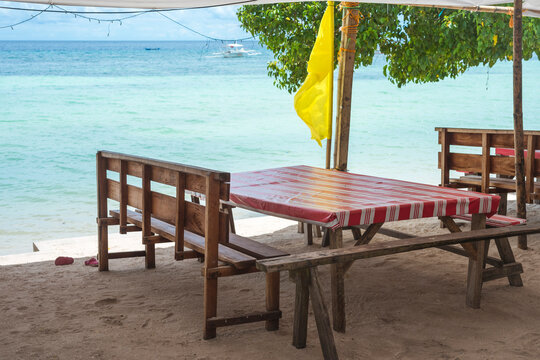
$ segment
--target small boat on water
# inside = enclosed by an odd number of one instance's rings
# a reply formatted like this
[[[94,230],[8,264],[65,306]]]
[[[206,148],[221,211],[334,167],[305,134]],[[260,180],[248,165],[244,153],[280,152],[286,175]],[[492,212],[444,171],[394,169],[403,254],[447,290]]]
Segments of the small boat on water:
[[[145,50],[150,51],[156,51],[161,49],[158,47],[155,48],[145,47]]]
[[[232,58],[257,55],[261,54],[259,53],[254,50],[248,50],[244,49],[243,45],[235,43],[231,44],[227,44],[225,47],[224,51],[218,53],[214,53],[214,55],[220,55],[226,58]]]

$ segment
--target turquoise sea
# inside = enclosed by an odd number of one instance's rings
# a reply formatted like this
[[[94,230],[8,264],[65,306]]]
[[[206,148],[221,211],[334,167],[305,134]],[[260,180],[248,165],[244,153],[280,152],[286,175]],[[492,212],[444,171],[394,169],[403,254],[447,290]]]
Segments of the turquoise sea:
[[[96,232],[95,152],[104,149],[192,164],[233,172],[297,164],[324,166],[324,150],[311,141],[307,127],[297,118],[293,106],[293,96],[274,87],[266,71],[266,63],[272,59],[271,54],[253,43],[245,43],[245,47],[259,50],[262,55],[245,58],[229,59],[209,56],[220,50],[221,43],[193,42],[0,42],[0,255],[32,251],[32,241],[90,235]],[[436,126],[459,127],[512,128],[512,63],[506,62],[489,69],[481,67],[470,70],[461,77],[432,84],[411,85],[398,89],[382,76],[383,57],[377,57],[372,66],[356,70],[354,84],[349,169],[356,172],[436,184],[438,180]],[[540,62],[535,59],[524,63],[524,123],[526,129],[540,129]],[[144,48],[160,48],[150,52]]]

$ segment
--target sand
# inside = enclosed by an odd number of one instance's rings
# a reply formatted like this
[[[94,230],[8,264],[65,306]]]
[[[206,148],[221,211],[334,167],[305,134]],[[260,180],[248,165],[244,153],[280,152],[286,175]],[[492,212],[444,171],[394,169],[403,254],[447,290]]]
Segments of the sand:
[[[0,359],[309,359],[322,359],[313,317],[310,313],[307,348],[298,350],[291,346],[294,288],[286,273],[281,275],[281,307],[283,315],[278,332],[266,332],[262,322],[218,329],[217,339],[202,341],[202,278],[197,260],[173,261],[170,248],[159,248],[157,252],[157,269],[145,271],[143,258],[112,260],[109,272],[102,273],[83,264],[87,257],[77,258],[73,265],[58,267],[51,260],[13,265],[0,266]],[[341,359],[539,359],[540,353],[540,236],[529,238],[530,250],[515,249],[516,238],[511,240],[517,258],[524,266],[523,288],[510,287],[504,278],[484,284],[481,309],[475,310],[465,307],[466,258],[435,249],[357,261],[346,275],[347,330],[345,334],[334,334]],[[235,315],[264,309],[264,275],[258,273],[220,279],[218,315]],[[294,224],[254,238],[292,252],[308,251]],[[445,232],[434,219],[389,224],[392,228],[419,234]],[[329,267],[321,267],[321,279],[329,305]],[[540,205],[528,207],[530,222],[540,222]],[[264,232],[265,218],[258,218],[259,232]],[[389,240],[383,236],[377,236],[374,241]],[[317,238],[312,249],[320,247]],[[347,243],[352,235],[346,232]]]

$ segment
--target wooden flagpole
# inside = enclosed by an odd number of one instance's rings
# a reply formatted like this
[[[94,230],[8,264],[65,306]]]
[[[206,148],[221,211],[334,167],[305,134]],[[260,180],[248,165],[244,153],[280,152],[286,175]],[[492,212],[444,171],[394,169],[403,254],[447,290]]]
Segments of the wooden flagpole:
[[[341,5],[343,9],[343,19],[341,31],[342,32],[338,78],[337,108],[335,141],[334,146],[334,168],[343,171],[347,171],[347,165],[349,138],[353,78],[356,46],[356,39],[360,15],[358,8],[359,3],[351,2],[342,2]]]
[[[517,216],[521,218],[526,218],[526,196],[524,164],[525,163],[524,154],[523,112],[522,111],[522,0],[514,0],[513,39],[513,93],[514,97],[513,102],[514,107],[513,111],[514,129],[515,163],[515,173],[517,188]],[[518,236],[518,246],[522,249],[527,249],[527,236]]]
[[[328,115],[329,118],[327,119],[330,124],[330,130],[332,134],[332,130],[333,104],[334,76],[332,71],[330,83],[330,107]],[[327,139],[326,146],[326,155],[325,168],[330,170],[331,164],[331,155],[332,137]],[[334,20],[335,19],[334,14],[334,1],[328,1],[328,6],[332,6],[332,17],[333,15],[332,21],[333,29],[335,29]],[[334,57],[332,51],[331,65],[334,70]],[[334,49],[334,37],[332,37],[332,49]],[[331,33],[334,34],[334,32]]]

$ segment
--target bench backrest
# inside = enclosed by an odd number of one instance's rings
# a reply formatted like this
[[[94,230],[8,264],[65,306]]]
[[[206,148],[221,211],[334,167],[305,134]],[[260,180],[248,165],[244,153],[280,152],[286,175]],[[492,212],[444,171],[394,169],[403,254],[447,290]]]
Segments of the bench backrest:
[[[142,225],[143,237],[151,236],[150,219],[153,217],[173,225],[176,229],[175,233],[176,243],[183,244],[184,229],[205,237],[206,243],[215,244],[217,254],[217,242],[228,242],[228,215],[220,209],[220,200],[229,201],[229,188],[230,174],[192,166],[111,152],[101,151],[97,153],[98,217],[103,218],[107,217],[107,199],[116,200],[120,205],[120,231],[125,233],[127,225],[127,206],[142,210],[143,227]],[[204,199],[204,205],[186,199],[186,191],[190,194],[197,194]],[[161,184],[152,188],[153,183]],[[115,176],[118,180],[110,178]],[[139,186],[132,183],[139,183]]]
[[[513,157],[491,155],[491,148],[514,148],[514,132],[510,130],[447,128],[435,128],[438,133],[438,141],[441,146],[441,152],[439,152],[438,165],[441,170],[441,186],[449,186],[450,170],[469,173],[482,174],[482,192],[489,192],[489,174],[515,176],[515,161]],[[529,179],[527,192],[534,192],[533,184],[534,178],[540,176],[540,159],[535,159],[535,151],[540,149],[540,131],[524,131],[524,143],[527,151],[525,176]],[[481,154],[459,153],[451,152],[450,146],[456,146],[477,147],[481,148]]]

